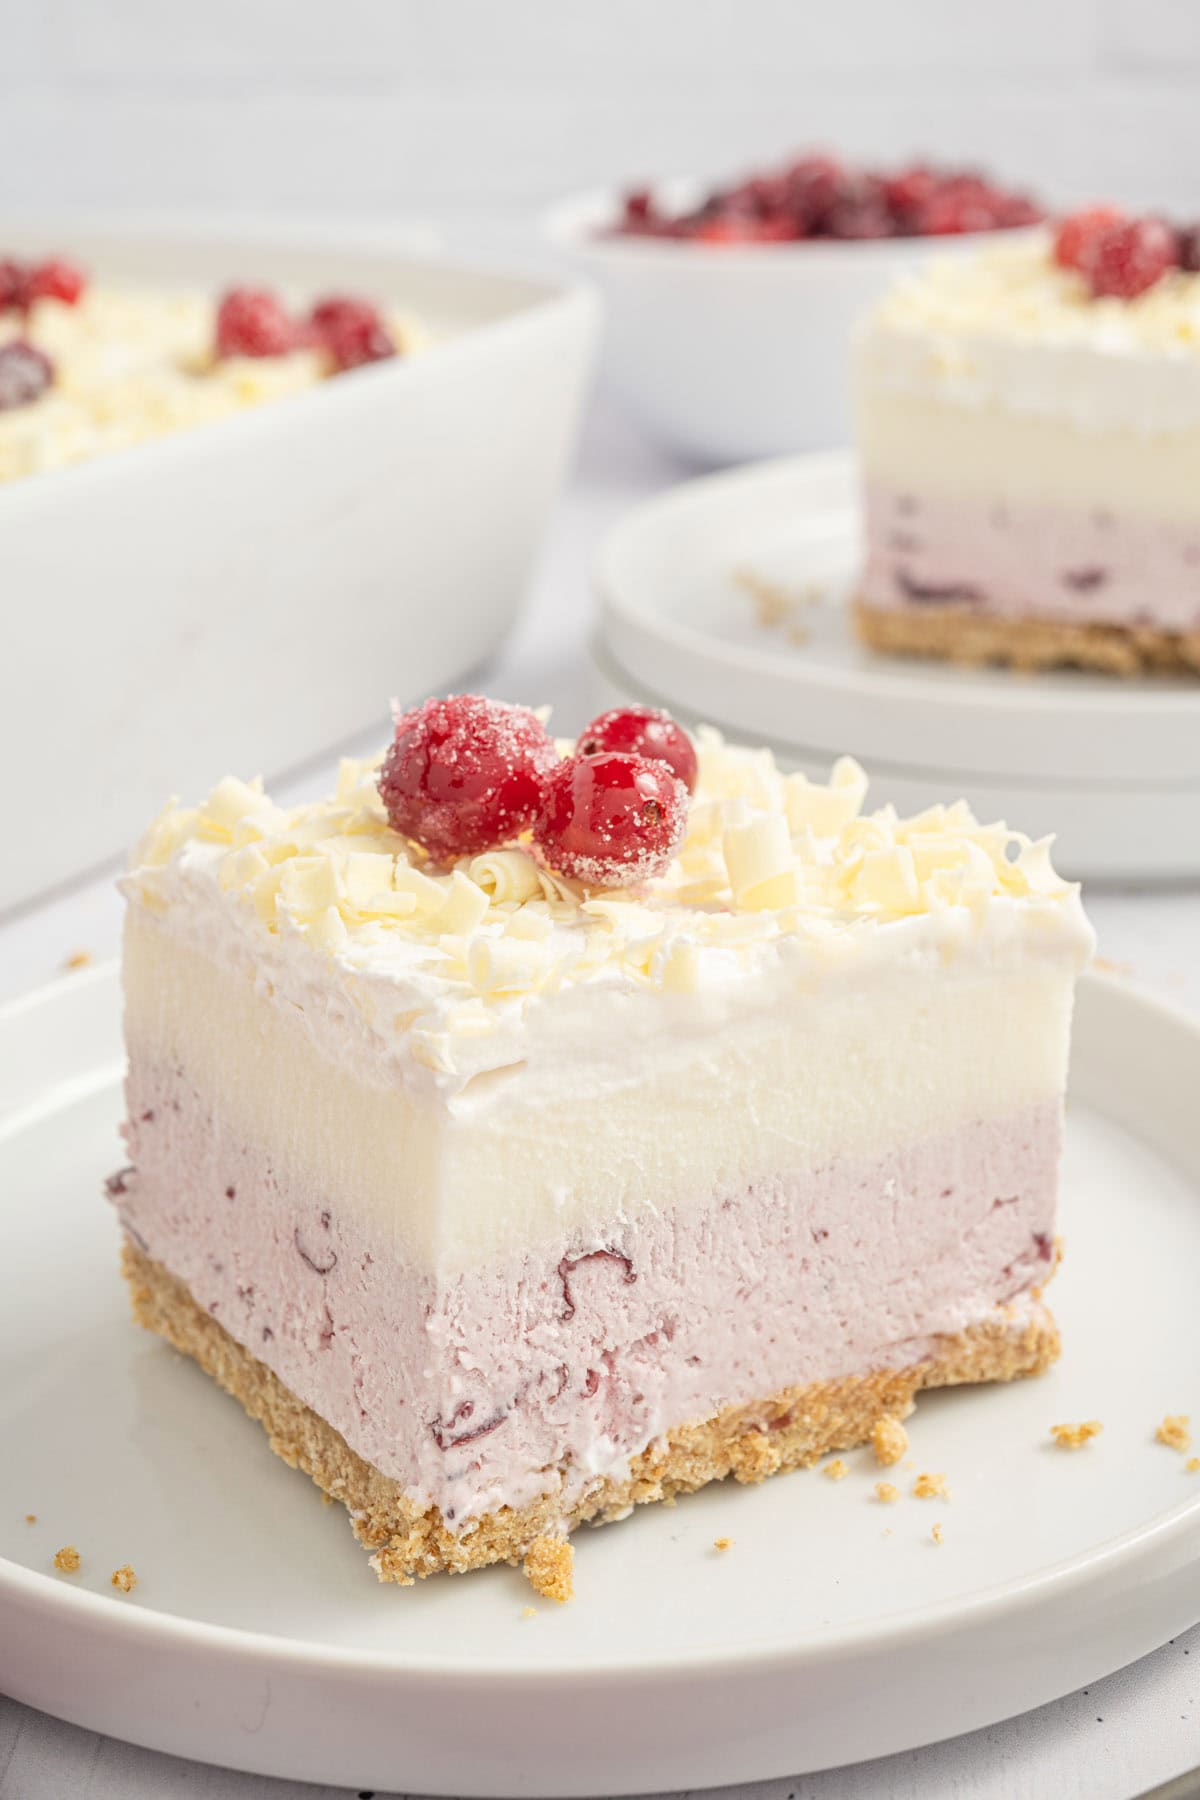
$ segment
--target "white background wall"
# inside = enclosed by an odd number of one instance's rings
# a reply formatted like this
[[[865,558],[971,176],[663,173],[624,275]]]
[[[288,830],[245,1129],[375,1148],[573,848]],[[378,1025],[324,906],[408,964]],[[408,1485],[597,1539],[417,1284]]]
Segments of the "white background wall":
[[[646,0],[0,0],[0,211],[28,213],[49,206],[406,216],[512,214],[581,184],[679,169],[724,172],[787,148],[821,141],[871,158],[922,150],[979,160],[1064,201],[1100,195],[1200,212],[1200,0]]]

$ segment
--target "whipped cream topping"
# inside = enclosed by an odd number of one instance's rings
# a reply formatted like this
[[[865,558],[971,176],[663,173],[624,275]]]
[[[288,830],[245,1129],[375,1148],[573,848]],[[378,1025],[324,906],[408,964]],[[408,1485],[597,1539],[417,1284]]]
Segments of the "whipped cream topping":
[[[353,1014],[366,1055],[353,1057],[375,1080],[401,1078],[453,1095],[480,1074],[521,1062],[553,1014],[568,1037],[589,1036],[589,1054],[620,1066],[631,1030],[711,1028],[712,1006],[764,1005],[781,968],[803,986],[914,956],[935,963],[1054,957],[1081,965],[1092,946],[1076,888],[1056,875],[1046,841],[977,821],[963,801],[902,820],[890,807],[863,813],[867,777],[851,758],[837,762],[826,785],[780,771],[769,752],[728,745],[706,728],[697,735],[700,771],[683,844],[666,877],[626,890],[594,892],[559,879],[519,843],[439,869],[389,827],[374,784],[378,760],[343,762],[335,795],[315,804],[281,809],[254,783],[225,778],[198,809],[170,805],[148,831],[123,886],[125,893],[171,930],[228,964],[238,964],[337,1037]]]
[[[319,354],[306,348],[278,358],[214,358],[215,296],[182,291],[90,286],[75,306],[48,299],[36,303],[28,314],[0,314],[0,344],[25,337],[52,358],[55,384],[33,404],[0,412],[0,482],[68,464],[197,425],[317,385],[328,373]],[[411,320],[388,318],[397,345],[407,353],[420,346],[423,336]]]
[[[859,346],[859,374],[864,384],[934,394],[964,405],[992,405],[1019,412],[1068,418],[1083,429],[1127,428],[1152,434],[1200,428],[1200,275],[1174,270],[1137,299],[1094,298],[1081,274],[1061,268],[1052,259],[1050,234],[1043,231],[972,255],[941,260],[895,286],[870,317]]]

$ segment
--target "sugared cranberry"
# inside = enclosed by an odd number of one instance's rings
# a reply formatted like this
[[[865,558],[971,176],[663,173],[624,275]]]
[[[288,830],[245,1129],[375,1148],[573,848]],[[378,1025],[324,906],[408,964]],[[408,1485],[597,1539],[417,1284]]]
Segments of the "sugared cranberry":
[[[295,347],[297,336],[294,324],[281,300],[269,290],[239,288],[228,291],[218,306],[216,325],[216,349],[221,357],[243,356],[258,358],[270,358],[285,355]]]
[[[392,828],[423,846],[437,860],[450,860],[498,846],[534,824],[545,782],[556,763],[556,751],[541,722],[527,709],[472,695],[430,700],[400,717],[377,782]]]
[[[10,310],[25,310],[28,272],[24,265],[13,259],[2,259],[0,263],[0,313]]]
[[[1179,266],[1186,273],[1200,273],[1200,224],[1194,224],[1180,230],[1178,234],[1178,244]]]
[[[653,196],[649,188],[640,188],[631,191],[625,196],[623,208],[624,220],[627,227],[635,228],[647,224],[652,217],[654,210]]]
[[[86,286],[86,277],[78,267],[68,261],[55,258],[37,264],[29,271],[26,284],[27,303],[40,299],[49,298],[70,305],[77,304]]]
[[[1053,250],[1054,259],[1061,267],[1078,271],[1086,271],[1091,256],[1102,237],[1114,227],[1123,222],[1124,216],[1119,210],[1110,206],[1100,205],[1081,210],[1066,217],[1059,223],[1056,231]]]
[[[365,300],[347,296],[334,296],[317,303],[309,315],[309,326],[318,343],[327,350],[337,370],[346,370],[396,355],[395,342],[375,307]]]
[[[41,350],[21,338],[0,345],[0,412],[16,409],[36,401],[53,384],[54,370],[51,361]]]
[[[918,234],[928,236],[954,235],[995,229],[997,222],[994,198],[983,184],[966,180],[948,184],[933,194],[916,215]]]
[[[938,177],[927,164],[919,163],[903,169],[896,174],[883,178],[886,203],[894,217],[901,218],[914,213],[931,198],[936,188]]]
[[[549,866],[558,873],[592,887],[619,887],[664,874],[683,836],[687,810],[687,790],[666,764],[636,755],[608,752],[591,756],[577,755],[559,764],[548,779],[534,830],[535,840]]]
[[[695,788],[697,769],[696,753],[688,735],[668,713],[654,708],[630,707],[610,710],[598,716],[580,733],[575,754],[589,756],[610,751],[626,752],[666,764],[691,793]]]
[[[828,216],[835,203],[846,197],[847,183],[852,179],[843,165],[833,157],[825,154],[814,154],[799,158],[791,164],[784,176],[787,208],[794,217],[801,235],[815,235],[824,233]]]
[[[1151,217],[1115,225],[1098,238],[1088,256],[1087,274],[1093,296],[1132,299],[1147,291],[1171,268],[1177,266],[1179,257],[1176,235],[1164,221]]]

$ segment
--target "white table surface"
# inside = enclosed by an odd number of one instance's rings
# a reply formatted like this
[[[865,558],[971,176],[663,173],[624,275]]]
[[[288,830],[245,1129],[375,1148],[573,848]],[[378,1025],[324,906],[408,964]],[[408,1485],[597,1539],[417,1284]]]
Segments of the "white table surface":
[[[1125,1800],[1200,1763],[1200,1626],[1128,1670],[1017,1720],[946,1743],[854,1768],[724,1791],[775,1800],[1071,1800]],[[526,617],[500,663],[486,674],[487,691],[531,703],[552,702],[560,729],[574,731],[596,709],[585,651],[590,613],[589,562],[602,531],[630,504],[688,472],[637,439],[616,413],[601,407],[593,416],[574,485],[558,512]],[[333,1800],[360,1792],[235,1775],[139,1750],[55,1721],[0,1697],[0,1800]],[[1104,958],[1165,999],[1200,1014],[1200,886],[1164,890],[1091,889],[1087,899]],[[95,960],[116,953],[121,910],[107,870],[0,924],[0,1000],[37,986],[82,951]],[[382,692],[379,718],[365,721],[361,750],[383,739],[387,693]],[[293,785],[318,792],[332,759],[324,758]]]

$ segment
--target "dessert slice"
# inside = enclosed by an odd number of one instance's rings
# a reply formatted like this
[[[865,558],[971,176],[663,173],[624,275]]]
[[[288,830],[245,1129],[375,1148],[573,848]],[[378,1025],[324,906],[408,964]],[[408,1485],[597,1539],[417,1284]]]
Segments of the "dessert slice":
[[[1098,208],[1021,241],[937,266],[891,293],[868,322],[859,344],[856,376],[859,444],[865,488],[867,558],[856,616],[861,637],[876,649],[1030,668],[1068,663],[1127,676],[1150,670],[1200,670],[1200,230],[1174,232],[1160,220],[1128,220]]]
[[[345,1505],[380,1577],[395,1580],[528,1556],[545,1571],[548,1539],[730,1474],[746,1482],[861,1442],[925,1387],[1035,1374],[1057,1355],[1057,1333],[1039,1295],[1055,1264],[1055,1197],[1073,984],[1092,942],[1076,890],[1055,877],[1044,845],[975,821],[962,802],[908,819],[861,811],[866,778],[848,758],[822,787],[706,730],[696,745],[662,715],[606,715],[567,756],[524,710],[474,700],[434,703],[401,719],[385,765],[345,763],[333,798],[285,811],[252,784],[223,780],[199,809],[169,808],[151,829],[124,884],[129,1167],[111,1179],[137,1318],[190,1354],[264,1423],[273,1448]]]

